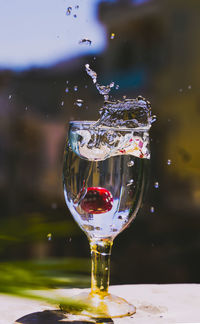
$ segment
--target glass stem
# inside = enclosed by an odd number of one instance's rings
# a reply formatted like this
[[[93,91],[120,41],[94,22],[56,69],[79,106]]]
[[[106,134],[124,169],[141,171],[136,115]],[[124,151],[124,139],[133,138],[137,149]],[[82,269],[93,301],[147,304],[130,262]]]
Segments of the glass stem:
[[[108,295],[109,280],[110,272],[110,260],[111,250],[113,242],[113,240],[107,239],[96,239],[90,241],[91,257],[91,294],[94,295],[98,295],[102,297]]]

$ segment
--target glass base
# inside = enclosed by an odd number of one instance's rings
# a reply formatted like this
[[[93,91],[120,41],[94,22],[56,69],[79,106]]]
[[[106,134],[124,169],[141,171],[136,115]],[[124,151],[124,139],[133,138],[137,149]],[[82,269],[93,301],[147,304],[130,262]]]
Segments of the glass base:
[[[112,318],[129,316],[135,313],[136,311],[136,307],[124,300],[123,298],[110,294],[103,296],[101,296],[89,293],[82,293],[72,298],[76,301],[81,302],[87,305],[89,309],[71,312],[77,315],[90,316],[88,317],[95,318]]]

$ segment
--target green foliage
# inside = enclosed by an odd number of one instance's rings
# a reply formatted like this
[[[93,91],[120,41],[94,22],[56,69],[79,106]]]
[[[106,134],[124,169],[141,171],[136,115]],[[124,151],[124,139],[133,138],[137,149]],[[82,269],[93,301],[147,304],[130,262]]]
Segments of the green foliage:
[[[89,271],[89,261],[85,259],[50,259],[52,260],[15,262],[5,262],[0,264],[0,293],[9,294],[17,296],[31,298],[47,302],[59,306],[61,303],[65,310],[72,309],[78,310],[81,308],[86,306],[67,298],[58,297],[55,293],[57,288],[81,286],[89,286],[89,275],[87,275]],[[74,272],[85,272],[86,275],[74,274]]]

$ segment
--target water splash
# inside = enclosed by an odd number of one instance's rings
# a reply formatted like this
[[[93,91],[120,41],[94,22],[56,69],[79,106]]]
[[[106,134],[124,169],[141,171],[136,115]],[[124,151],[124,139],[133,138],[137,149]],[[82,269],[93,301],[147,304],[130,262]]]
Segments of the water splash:
[[[111,82],[109,85],[103,86],[105,85],[99,85],[101,84],[97,83],[97,73],[90,68],[89,64],[86,64],[85,67],[87,74],[92,78],[93,82],[96,86],[96,87],[100,94],[102,94],[104,96],[104,100],[107,101],[109,100],[109,94],[111,90],[111,88],[113,88],[115,84],[113,83],[115,82]]]

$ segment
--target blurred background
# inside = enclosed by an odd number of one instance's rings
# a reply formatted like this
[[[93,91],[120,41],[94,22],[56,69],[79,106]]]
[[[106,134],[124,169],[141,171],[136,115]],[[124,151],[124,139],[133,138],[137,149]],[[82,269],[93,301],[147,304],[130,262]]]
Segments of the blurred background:
[[[157,121],[153,124],[151,132],[151,150],[152,154],[149,184],[145,201],[133,224],[115,239],[112,255],[111,284],[120,284],[200,282],[200,260],[199,256],[200,242],[200,148],[199,144],[200,102],[199,86],[200,82],[200,2],[195,0],[115,0],[111,1],[91,0],[67,0],[19,1],[1,1],[0,20],[0,202],[1,206],[0,221],[0,259],[2,263],[32,260],[56,260],[62,264],[62,260],[81,259],[82,263],[75,267],[79,274],[89,273],[89,265],[83,261],[89,259],[89,245],[86,237],[73,220],[65,204],[62,185],[62,170],[63,154],[67,133],[68,121],[76,119],[86,119],[93,120],[98,118],[98,109],[103,105],[103,97],[98,92],[85,70],[85,64],[90,64],[91,68],[97,72],[99,83],[106,85],[114,80],[116,87],[111,90],[111,98],[118,99],[125,95],[131,99],[141,94],[151,102],[153,113],[157,115]],[[84,279],[78,284],[89,285],[89,280]],[[80,106],[75,103],[77,99],[84,100]]]

